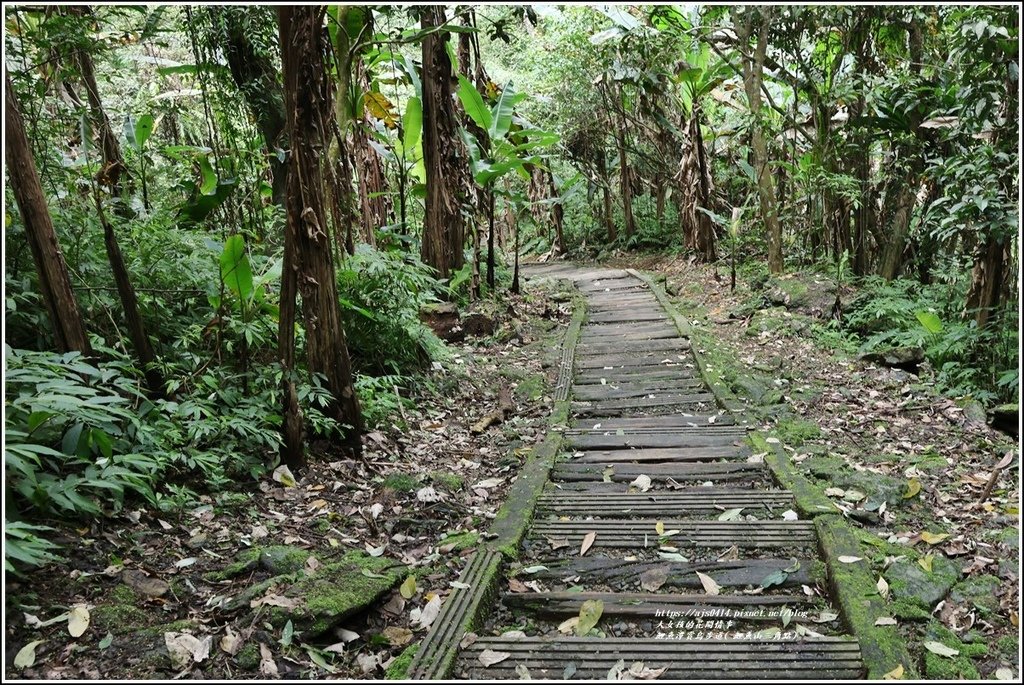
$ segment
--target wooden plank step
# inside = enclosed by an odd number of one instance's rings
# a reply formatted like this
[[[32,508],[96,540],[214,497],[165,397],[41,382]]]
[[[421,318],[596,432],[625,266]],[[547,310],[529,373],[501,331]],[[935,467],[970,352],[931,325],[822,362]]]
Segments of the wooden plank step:
[[[538,511],[545,514],[555,514],[579,517],[597,516],[603,517],[640,516],[706,515],[711,518],[716,517],[725,510],[743,508],[742,514],[756,514],[794,505],[790,491],[754,491],[740,495],[732,494],[716,494],[713,488],[707,488],[713,491],[700,495],[659,492],[629,494],[561,492],[546,490],[538,499]]]
[[[664,458],[671,458],[673,448],[719,447],[739,446],[746,434],[738,432],[713,433],[699,432],[693,429],[670,432],[660,432],[646,431],[628,432],[624,429],[616,429],[623,430],[622,434],[592,431],[586,434],[568,436],[568,441],[575,449],[590,451],[627,450],[660,450]],[[658,453],[652,451],[648,458]]]
[[[576,555],[584,537],[590,533],[595,533],[593,548],[657,548],[663,544],[679,548],[698,547],[749,548],[812,547],[816,539],[812,521],[778,521],[734,522],[679,520],[662,521],[666,531],[679,531],[664,540],[655,530],[656,519],[596,519],[584,521],[567,521],[535,520],[528,537],[535,542],[548,539],[566,540],[570,552]]]
[[[617,311],[611,311],[591,312],[588,316],[588,324],[636,322],[668,321],[668,317],[660,307],[650,309],[634,306]]]
[[[638,660],[651,669],[666,668],[660,680],[795,680],[854,679],[863,677],[864,669],[858,644],[852,637],[825,637],[808,640],[779,640],[767,641],[755,639],[693,640],[639,638],[509,638],[487,637],[479,638],[463,652],[457,666],[460,677],[485,680],[500,679],[519,679],[524,667],[531,679],[565,679],[569,665],[573,679],[607,680],[609,671],[621,660],[627,668]],[[485,668],[478,659],[485,650],[510,654],[509,658]]]
[[[669,449],[626,449],[587,451],[579,455],[573,454],[572,463],[589,463],[606,465],[615,464],[660,464],[693,463],[723,460],[746,460],[752,453],[750,447],[726,445],[720,446],[676,447]]]
[[[653,352],[658,351],[676,351],[687,350],[691,348],[689,340],[682,338],[670,338],[647,341],[635,341],[627,344],[623,342],[592,344],[579,344],[576,349],[577,354],[585,355],[592,354]]]
[[[648,310],[660,312],[663,318],[667,318],[667,314],[655,297],[647,292],[633,295],[615,295],[608,297],[595,296],[588,299],[588,314],[591,316],[602,313],[619,312],[632,308],[642,308]]]
[[[596,416],[605,413],[610,415],[627,411],[652,408],[659,409],[689,405],[713,405],[715,401],[714,395],[708,392],[689,394],[660,394],[652,393],[655,397],[630,398],[615,400],[584,402],[572,402],[572,408],[575,414],[581,415]]]
[[[517,609],[526,609],[544,615],[560,616],[578,615],[584,602],[590,600],[601,600],[604,605],[603,616],[648,618],[662,616],[669,612],[678,612],[687,619],[705,618],[772,623],[779,623],[778,609],[785,606],[796,610],[791,620],[798,623],[812,623],[816,615],[806,611],[806,607],[822,604],[820,599],[816,600],[801,594],[724,595],[651,593],[643,592],[581,592],[557,591],[536,593],[503,593],[502,599],[506,606]]]
[[[707,574],[722,588],[741,588],[749,586],[760,586],[765,579],[781,571],[785,577],[779,587],[796,587],[814,584],[816,580],[811,571],[816,561],[810,558],[788,559],[744,559],[724,561],[692,562],[657,561],[630,561],[599,556],[564,559],[541,560],[542,569],[529,577],[547,581],[571,579],[574,584],[594,585],[639,586],[641,576],[653,569],[665,570],[667,577],[663,589],[681,588],[701,590],[703,586],[695,572]]]
[[[707,481],[744,479],[766,474],[767,471],[763,463],[729,462],[725,463],[682,463],[660,464],[615,464],[609,467],[602,464],[572,463],[564,463],[556,465],[551,474],[552,481],[604,481],[606,468],[610,470],[609,478],[615,482],[630,482],[640,475],[647,475],[655,482],[694,480]]]
[[[678,330],[666,319],[654,322],[620,323],[588,323],[584,325],[581,331],[583,335],[597,335],[610,336],[641,332],[658,332],[662,330],[668,330],[675,331],[678,337]]]
[[[692,367],[688,365],[680,367],[673,367],[658,369],[650,369],[642,367],[627,367],[616,369],[583,370],[578,373],[575,381],[576,385],[600,383],[603,378],[606,384],[610,384],[622,382],[631,382],[642,383],[648,380],[654,380],[678,378],[690,378],[699,377],[699,373]]]
[[[669,353],[646,353],[630,354],[622,352],[615,354],[606,354],[591,356],[578,356],[575,360],[576,369],[604,369],[611,370],[628,367],[640,367],[654,369],[675,368],[684,366],[687,362],[692,362],[692,357],[688,355]]]
[[[738,430],[746,430],[742,428],[736,428],[733,417],[726,414],[695,414],[678,413],[674,414],[624,417],[596,417],[571,421],[571,430],[599,430],[592,427],[599,424],[602,432],[621,430],[660,429],[697,430],[703,431],[727,428]]]
[[[696,378],[683,378],[681,379],[666,379],[652,385],[625,383],[619,385],[605,384],[597,384],[576,386],[572,391],[573,398],[580,400],[619,399],[633,397],[641,397],[652,393],[691,390],[703,387],[703,381]]]

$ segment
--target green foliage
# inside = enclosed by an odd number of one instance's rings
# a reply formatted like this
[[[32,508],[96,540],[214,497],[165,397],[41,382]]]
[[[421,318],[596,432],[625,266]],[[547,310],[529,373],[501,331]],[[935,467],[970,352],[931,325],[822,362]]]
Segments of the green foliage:
[[[385,375],[381,376],[356,376],[355,386],[366,425],[371,428],[383,427],[389,422],[398,422],[404,425],[404,419],[401,415],[404,409],[411,409],[414,405],[413,401],[401,394],[402,390],[408,387],[411,379],[401,375]]]
[[[400,374],[421,368],[443,353],[443,343],[419,320],[419,310],[423,304],[436,301],[443,288],[429,268],[412,255],[396,250],[380,251],[361,243],[354,254],[348,257],[338,270],[337,279],[347,341],[356,369],[366,375],[395,373]]]
[[[965,320],[961,310],[963,294],[957,286],[943,283],[925,285],[905,279],[888,282],[878,278],[866,279],[862,293],[849,304],[845,324],[861,343],[861,351],[883,350],[898,347],[920,347],[936,372],[936,379],[941,390],[954,395],[969,395],[986,402],[1013,400],[1017,379],[1017,313],[1009,308],[1001,310],[999,323],[980,331],[973,320]]]
[[[56,554],[57,546],[43,537],[54,529],[46,526],[34,525],[18,521],[8,521],[4,520],[4,548],[5,552],[4,565],[5,571],[18,573],[19,569],[15,566],[13,562],[29,567],[41,566],[51,562],[59,561],[60,557]]]

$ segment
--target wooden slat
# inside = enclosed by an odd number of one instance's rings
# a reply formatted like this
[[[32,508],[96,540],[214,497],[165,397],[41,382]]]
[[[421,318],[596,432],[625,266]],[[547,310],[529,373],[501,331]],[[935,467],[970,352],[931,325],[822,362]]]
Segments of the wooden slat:
[[[648,475],[653,481],[678,480],[696,480],[709,481],[740,478],[767,473],[763,464],[741,462],[743,463],[693,463],[671,464],[616,464],[611,467],[612,473],[608,475],[612,481],[630,482],[640,475]],[[553,470],[551,478],[556,481],[561,480],[604,480],[606,466],[599,464],[566,463],[557,465]]]
[[[571,421],[570,426],[574,429],[591,428],[600,422],[602,430],[622,430],[655,428],[660,429],[668,428],[689,429],[716,429],[734,425],[734,419],[730,416],[716,413],[710,414],[691,414],[679,412],[674,414],[645,416],[589,418]]]
[[[700,572],[710,576],[721,588],[757,586],[774,573],[796,567],[793,571],[787,572],[779,587],[798,587],[804,584],[813,584],[815,580],[810,573],[814,560],[808,558],[794,559],[744,559],[725,561],[691,562],[656,561],[628,561],[599,556],[588,556],[566,559],[540,560],[544,570],[530,574],[530,578],[551,581],[570,578],[576,583],[587,585],[599,584],[629,586],[639,586],[641,575],[653,569],[660,569],[666,571],[665,591],[675,588],[702,589],[702,584],[695,572]]]
[[[658,454],[661,458],[671,459],[673,450],[680,449],[702,447],[715,447],[738,446],[744,437],[742,433],[708,434],[695,431],[679,431],[662,433],[648,432],[629,433],[624,429],[616,429],[623,430],[623,435],[592,432],[587,434],[570,436],[569,443],[577,450],[648,451],[647,461]],[[645,459],[645,456],[638,455],[637,459]]]

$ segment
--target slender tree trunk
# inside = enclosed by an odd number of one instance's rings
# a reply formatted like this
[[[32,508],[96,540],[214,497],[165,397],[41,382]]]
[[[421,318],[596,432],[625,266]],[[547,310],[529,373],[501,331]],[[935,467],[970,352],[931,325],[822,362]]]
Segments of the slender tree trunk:
[[[632,192],[631,173],[628,162],[626,125],[624,109],[625,105],[620,94],[618,125],[616,129],[616,137],[620,167],[620,187],[622,198],[624,217],[624,226],[627,238],[632,237],[636,231],[632,205]]]
[[[567,251],[564,235],[563,227],[564,221],[564,212],[559,193],[552,173],[548,170],[547,174],[552,202],[551,207],[551,215],[555,233],[555,244],[559,254],[565,254]]]
[[[424,263],[434,268],[441,279],[447,279],[464,265],[465,222],[462,216],[459,192],[465,185],[464,178],[468,171],[467,157],[457,134],[457,120],[452,94],[453,73],[446,47],[448,32],[427,34],[422,40],[423,142],[426,183],[425,214],[421,250],[421,257]],[[421,7],[421,27],[426,30],[442,25],[445,19],[443,6],[432,5]]]
[[[55,232],[26,133],[18,101],[5,66],[5,130],[4,134],[5,158],[10,185],[24,222],[26,238],[33,256],[38,276],[40,289],[52,324],[56,346],[61,351],[79,351],[87,356],[91,355],[91,348],[75,295],[72,289],[66,264]]]
[[[325,208],[324,150],[328,147],[333,120],[332,87],[328,80],[325,61],[327,49],[323,27],[324,9],[317,6],[279,6],[278,11],[285,89],[287,127],[291,148],[287,181],[286,206],[287,213],[286,244],[293,246],[292,267],[298,266],[297,289],[302,298],[306,337],[307,360],[311,373],[323,375],[332,399],[323,412],[345,427],[345,444],[358,452],[363,423],[355,391],[345,335],[341,323],[331,242]],[[291,455],[295,448],[288,446],[285,451]],[[282,349],[282,359],[287,359],[287,351]]]
[[[493,292],[495,285],[495,195],[493,185],[488,190],[488,229],[486,277],[488,287]]]
[[[164,379],[155,366],[156,359],[151,346],[146,328],[138,307],[138,300],[113,227],[104,212],[100,195],[98,190],[94,195],[98,216],[104,231],[104,244],[133,346],[150,391],[156,394],[163,393]],[[124,216],[126,207],[123,201],[120,177],[125,167],[118,140],[113,131],[99,95],[92,56],[85,49],[76,51],[76,56],[89,105],[90,118],[99,136],[103,159],[103,166],[98,181],[107,187],[113,198],[118,216]]]
[[[610,180],[608,176],[606,157],[603,149],[598,152],[597,160],[598,174],[602,184],[602,194],[604,213],[604,220],[606,227],[608,244],[614,242],[617,238],[617,228],[614,221],[610,188]]]
[[[226,40],[223,49],[232,78],[242,95],[257,125],[266,147],[271,174],[272,202],[284,206],[286,185],[286,166],[277,153],[288,144],[283,138],[285,127],[285,115],[283,97],[277,71],[268,55],[258,51],[250,38],[248,22],[263,18],[252,15],[248,7],[225,6],[218,11],[223,12]]]
[[[151,346],[144,322],[139,311],[137,297],[129,276],[113,227],[104,213],[98,192],[95,199],[98,216],[104,231],[104,243],[116,286],[123,308],[130,338],[148,387],[152,394],[162,395],[164,387],[164,378],[156,366],[156,358]]]
[[[783,272],[782,232],[777,213],[777,207],[772,177],[767,167],[768,159],[767,146],[760,117],[763,68],[768,42],[768,31],[772,8],[761,5],[755,27],[749,8],[745,11],[743,20],[736,25],[740,45],[747,45],[756,28],[756,42],[752,57],[743,60],[744,86],[752,119],[751,140],[752,165],[757,176],[758,194],[761,212],[768,236],[768,265],[771,272],[776,274]]]
[[[898,277],[902,271],[912,216],[919,190],[916,181],[922,166],[922,161],[918,157],[911,166],[909,176],[911,180],[901,179],[895,189],[895,199],[891,202],[893,209],[888,222],[888,238],[885,242],[879,268],[879,275],[890,281]]]

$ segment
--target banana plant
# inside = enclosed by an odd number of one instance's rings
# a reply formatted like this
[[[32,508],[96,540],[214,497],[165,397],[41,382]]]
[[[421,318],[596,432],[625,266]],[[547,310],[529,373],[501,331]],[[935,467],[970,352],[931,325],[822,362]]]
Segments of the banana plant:
[[[492,106],[488,107],[479,91],[465,76],[459,75],[458,96],[467,114],[476,126],[476,131],[472,133],[463,127],[460,131],[469,153],[474,181],[488,193],[488,233],[487,284],[494,289],[494,206],[496,182],[510,172],[515,172],[528,179],[527,165],[540,164],[540,158],[531,152],[540,148],[556,144],[560,138],[557,134],[537,129],[515,115],[514,107],[525,98],[525,94],[515,92],[510,82],[504,87]]]

